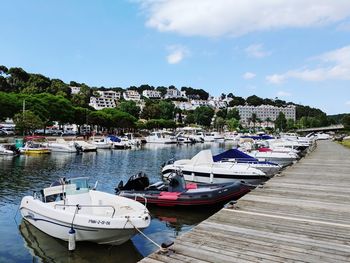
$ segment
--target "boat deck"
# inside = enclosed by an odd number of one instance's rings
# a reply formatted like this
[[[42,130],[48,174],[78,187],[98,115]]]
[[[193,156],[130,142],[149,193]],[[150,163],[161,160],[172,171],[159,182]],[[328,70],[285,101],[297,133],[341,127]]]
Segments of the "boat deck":
[[[350,262],[350,150],[340,145],[330,141],[319,141],[316,150],[266,183],[263,188],[258,188],[239,200],[233,209],[223,209],[176,239],[172,248],[176,251],[168,255],[154,253],[140,261],[146,263],[175,262],[318,262]]]

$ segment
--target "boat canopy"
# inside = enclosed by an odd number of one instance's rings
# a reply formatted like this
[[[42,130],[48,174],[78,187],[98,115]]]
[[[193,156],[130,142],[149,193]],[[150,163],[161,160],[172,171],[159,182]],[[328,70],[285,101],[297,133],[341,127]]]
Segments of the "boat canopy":
[[[227,159],[234,159],[238,160],[255,161],[253,162],[259,161],[255,158],[254,158],[247,154],[237,149],[231,149],[214,156],[213,155],[213,160],[214,162],[218,162]]]
[[[204,165],[213,164],[213,157],[211,151],[212,150],[202,150],[196,155],[192,158],[188,164],[191,165]]]
[[[121,139],[113,135],[109,135],[108,137],[110,141],[115,142],[121,142]]]

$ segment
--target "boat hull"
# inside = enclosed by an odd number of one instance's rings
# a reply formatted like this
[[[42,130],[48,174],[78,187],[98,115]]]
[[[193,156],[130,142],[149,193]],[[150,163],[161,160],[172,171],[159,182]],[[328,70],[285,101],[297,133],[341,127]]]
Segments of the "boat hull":
[[[121,196],[126,197],[144,203],[146,198],[148,205],[151,205],[165,207],[200,207],[217,206],[222,205],[232,200],[236,200],[248,193],[252,189],[247,185],[242,184],[238,182],[236,183],[231,183],[224,185],[211,185],[205,186],[201,188],[192,190],[187,190],[183,192],[172,192],[150,191],[123,191],[118,194]]]
[[[74,224],[74,229],[76,232],[76,241],[87,241],[94,242],[100,244],[104,244],[119,245],[129,240],[137,231],[133,229],[106,229],[86,227]],[[71,228],[71,224],[67,222],[60,221],[54,218],[49,217],[41,215],[33,211],[26,208],[22,208],[21,213],[24,219],[40,230],[48,234],[49,235],[62,240],[67,241],[69,236],[68,233]]]
[[[215,184],[228,183],[244,181],[244,182],[255,185],[259,184],[269,179],[269,177],[265,175],[251,175],[229,174],[224,174],[214,173],[212,174],[208,172],[198,172],[187,170],[181,169],[185,180],[191,182],[206,183],[210,184],[214,183]],[[167,169],[162,172],[163,179],[166,180],[173,174],[174,174],[177,169],[176,168],[172,169]]]

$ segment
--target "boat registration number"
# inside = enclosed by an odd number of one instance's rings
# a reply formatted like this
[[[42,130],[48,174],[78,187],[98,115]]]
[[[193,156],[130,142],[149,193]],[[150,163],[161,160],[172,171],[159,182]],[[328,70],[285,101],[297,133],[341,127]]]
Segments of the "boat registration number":
[[[110,225],[110,221],[100,220],[89,219],[88,223],[94,224],[105,225]]]

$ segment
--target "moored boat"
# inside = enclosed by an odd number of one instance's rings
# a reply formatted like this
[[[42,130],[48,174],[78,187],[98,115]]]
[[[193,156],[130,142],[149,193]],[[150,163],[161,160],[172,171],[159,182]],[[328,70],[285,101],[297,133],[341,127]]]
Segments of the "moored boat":
[[[87,182],[87,178],[73,178],[69,180],[62,180],[41,191],[41,196],[34,194],[34,196],[26,196],[21,200],[20,210],[23,218],[37,228],[51,236],[67,241],[69,237],[69,233],[75,232],[75,241],[88,241],[103,244],[122,244],[131,238],[136,232],[135,227],[139,229],[143,229],[149,226],[151,219],[147,208],[142,204],[126,198],[90,189]]]
[[[147,176],[141,172],[131,177],[124,186],[122,180],[116,189],[118,195],[136,200],[140,202],[146,202],[150,205],[173,207],[202,207],[222,205],[232,200],[237,200],[251,190],[251,186],[239,181],[235,182],[220,184],[209,184],[202,185],[194,183],[186,183],[181,172],[176,171],[171,177],[169,184],[164,184],[164,182],[158,182],[154,184],[150,184]]]
[[[180,169],[183,173],[185,180],[188,181],[203,183],[224,183],[238,181],[242,180],[251,184],[258,184],[269,179],[269,177],[263,172],[257,169],[248,166],[244,164],[234,163],[226,163],[214,162],[211,151],[209,150],[203,150],[191,159],[187,159],[167,162],[162,170],[163,179],[167,180],[171,174]]]
[[[26,136],[24,139],[25,142],[24,146],[19,148],[19,151],[24,154],[47,154],[51,153],[51,150],[45,145],[47,142],[46,138],[43,136]]]

